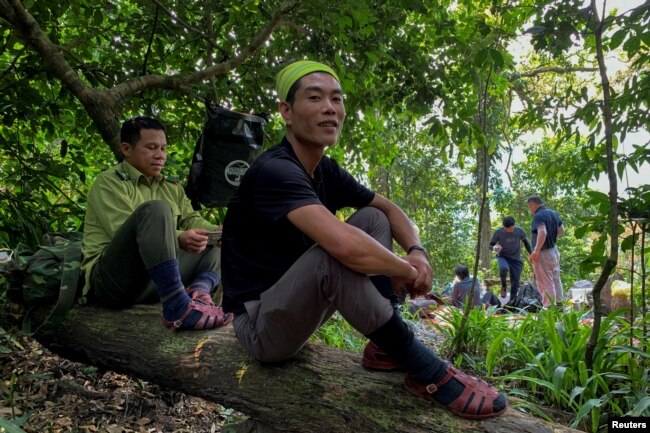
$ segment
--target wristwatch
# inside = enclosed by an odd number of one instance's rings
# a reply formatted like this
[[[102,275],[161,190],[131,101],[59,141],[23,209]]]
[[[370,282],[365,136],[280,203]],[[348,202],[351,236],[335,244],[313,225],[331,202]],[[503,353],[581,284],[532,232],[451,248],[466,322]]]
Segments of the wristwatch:
[[[424,254],[427,259],[429,259],[429,257],[427,251],[421,246],[416,244],[408,248],[407,253],[408,256],[414,250],[420,251]]]

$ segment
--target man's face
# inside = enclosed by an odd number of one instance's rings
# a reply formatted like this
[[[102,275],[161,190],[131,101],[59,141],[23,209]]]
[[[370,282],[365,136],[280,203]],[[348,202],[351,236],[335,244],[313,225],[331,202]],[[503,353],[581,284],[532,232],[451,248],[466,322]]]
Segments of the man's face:
[[[537,205],[533,202],[528,202],[527,204],[529,212],[532,214],[534,214],[537,208]]]
[[[121,143],[121,149],[126,161],[132,165],[145,175],[150,181],[161,172],[164,167],[166,159],[166,150],[167,144],[164,130],[148,129],[142,129],[140,132],[140,138],[136,144],[132,145],[128,143]]]
[[[334,77],[327,73],[317,72],[302,77],[299,83],[299,87],[295,94],[294,103],[290,104],[284,101],[280,103],[280,112],[289,128],[288,135],[292,135],[299,144],[311,146],[324,149],[336,143],[340,134],[345,116],[345,109],[341,87]]]

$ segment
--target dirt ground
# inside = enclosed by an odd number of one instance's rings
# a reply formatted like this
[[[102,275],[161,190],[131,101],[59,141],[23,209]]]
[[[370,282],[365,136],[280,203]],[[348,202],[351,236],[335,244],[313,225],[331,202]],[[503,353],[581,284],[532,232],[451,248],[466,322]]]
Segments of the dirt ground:
[[[224,424],[233,423],[244,418],[242,414],[203,399],[164,389],[157,385],[61,358],[53,354],[32,339],[24,336],[15,337],[5,334],[0,337],[0,418],[11,422],[28,433],[104,432],[109,433],[212,433],[221,431]],[[0,421],[0,432],[12,430],[3,427]]]

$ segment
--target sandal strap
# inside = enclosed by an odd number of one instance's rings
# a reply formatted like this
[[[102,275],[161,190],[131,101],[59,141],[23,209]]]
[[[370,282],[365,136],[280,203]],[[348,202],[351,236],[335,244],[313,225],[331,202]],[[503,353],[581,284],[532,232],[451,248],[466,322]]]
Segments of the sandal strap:
[[[493,404],[499,396],[499,392],[492,388],[488,383],[481,379],[470,376],[458,370],[452,366],[448,366],[445,376],[437,382],[426,385],[420,385],[421,389],[426,390],[427,394],[432,394],[436,392],[450,380],[453,378],[463,385],[464,389],[456,399],[447,405],[447,408],[460,415],[471,416],[477,416],[493,414]]]
[[[453,377],[460,372],[455,368],[451,366],[448,366],[447,371],[444,377],[439,380],[438,382],[426,385],[426,389],[428,393],[432,394],[442,387]]]
[[[193,312],[199,312],[200,316],[192,328],[200,330],[217,328],[228,324],[235,318],[231,313],[225,314],[222,308],[212,305],[205,304],[191,300],[182,315],[177,319],[173,321],[168,321],[163,318],[164,325],[173,330],[182,329],[184,320]]]

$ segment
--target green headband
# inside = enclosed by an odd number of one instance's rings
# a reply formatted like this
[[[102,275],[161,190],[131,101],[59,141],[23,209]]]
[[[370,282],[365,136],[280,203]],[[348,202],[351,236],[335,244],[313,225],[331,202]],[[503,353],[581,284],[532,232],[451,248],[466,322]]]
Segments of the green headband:
[[[292,63],[281,70],[276,79],[276,90],[281,101],[285,101],[292,86],[303,77],[314,72],[324,72],[332,75],[340,84],[340,81],[337,75],[332,68],[324,64],[318,62],[307,60],[303,60]]]

